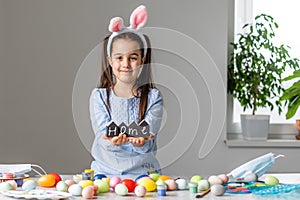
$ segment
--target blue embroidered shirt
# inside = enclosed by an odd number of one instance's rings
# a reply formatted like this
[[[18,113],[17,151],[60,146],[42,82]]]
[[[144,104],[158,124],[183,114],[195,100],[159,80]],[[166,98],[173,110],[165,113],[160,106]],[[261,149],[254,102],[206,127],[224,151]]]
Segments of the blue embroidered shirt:
[[[160,128],[162,117],[162,112],[163,101],[158,89],[150,89],[148,96],[148,103],[144,119],[149,124],[150,132],[154,137],[154,140],[146,141],[144,145],[140,147],[135,147],[129,142],[123,145],[118,146],[114,145],[108,140],[101,137],[106,133],[106,125],[112,120],[118,125],[123,122],[127,125],[133,121],[138,122],[139,103],[140,99],[138,97],[126,98],[117,97],[111,89],[109,100],[111,110],[109,115],[107,103],[106,101],[107,97],[106,88],[97,88],[92,91],[90,98],[90,117],[93,130],[95,134],[95,137],[92,148],[92,155],[94,159],[90,167],[97,173],[108,175],[138,175],[152,172],[153,171],[160,172],[160,166],[158,161],[155,156],[157,148],[156,143],[157,134]]]

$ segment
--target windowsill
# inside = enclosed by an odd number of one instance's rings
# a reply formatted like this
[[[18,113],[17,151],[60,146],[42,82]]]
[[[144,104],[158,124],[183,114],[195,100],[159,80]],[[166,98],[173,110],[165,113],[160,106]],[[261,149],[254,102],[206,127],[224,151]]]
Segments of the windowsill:
[[[279,134],[269,134],[268,139],[266,140],[247,140],[243,138],[241,134],[229,133],[227,133],[227,139],[224,140],[225,144],[229,147],[285,147],[300,148],[300,140],[296,140],[295,135],[296,134],[283,134],[285,135]]]

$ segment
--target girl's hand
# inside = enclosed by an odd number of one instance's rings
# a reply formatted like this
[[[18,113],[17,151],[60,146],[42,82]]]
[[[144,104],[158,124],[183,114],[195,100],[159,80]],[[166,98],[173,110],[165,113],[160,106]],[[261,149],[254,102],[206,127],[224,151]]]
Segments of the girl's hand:
[[[117,136],[110,138],[112,137],[107,137],[107,135],[105,134],[103,134],[103,138],[106,139],[107,139],[114,145],[118,145],[116,146],[122,145],[128,142],[128,139],[125,134],[121,134]]]
[[[131,137],[128,138],[128,141],[134,145],[134,146],[139,147],[143,146],[145,143],[145,141],[154,139],[154,136],[152,135],[151,134],[148,138],[140,137],[137,138]]]

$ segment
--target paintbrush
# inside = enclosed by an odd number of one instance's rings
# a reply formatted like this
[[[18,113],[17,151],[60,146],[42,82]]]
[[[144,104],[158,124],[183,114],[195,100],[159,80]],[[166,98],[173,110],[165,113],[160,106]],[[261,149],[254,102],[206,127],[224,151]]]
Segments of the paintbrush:
[[[210,188],[198,194],[196,194],[195,198],[202,198],[203,197],[210,192]]]

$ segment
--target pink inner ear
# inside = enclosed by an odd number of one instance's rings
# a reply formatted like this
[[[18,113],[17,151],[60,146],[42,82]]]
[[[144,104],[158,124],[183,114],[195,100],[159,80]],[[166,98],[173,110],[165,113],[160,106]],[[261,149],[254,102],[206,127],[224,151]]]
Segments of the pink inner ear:
[[[147,20],[147,11],[145,6],[142,5],[140,6],[134,10],[132,14],[131,13],[130,22],[133,27],[133,28],[140,29],[138,28],[143,27]]]
[[[108,28],[110,32],[115,32],[119,31],[123,29],[123,19],[119,17],[114,17],[116,18],[112,18],[111,20]]]

